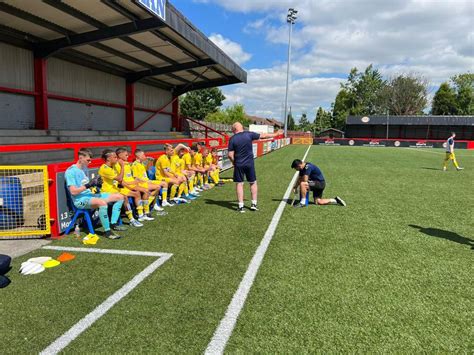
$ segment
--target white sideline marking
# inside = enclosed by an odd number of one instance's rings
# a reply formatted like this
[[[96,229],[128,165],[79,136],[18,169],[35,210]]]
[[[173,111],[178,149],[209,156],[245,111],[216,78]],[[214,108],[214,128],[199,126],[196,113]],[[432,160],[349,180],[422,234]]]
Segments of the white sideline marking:
[[[66,332],[47,347],[39,354],[56,354],[60,352],[82,333],[87,329],[107,312],[117,303],[127,295],[147,277],[172,257],[172,254],[166,253],[121,250],[105,249],[82,248],[74,247],[63,247],[47,246],[42,249],[80,252],[110,254],[115,254],[137,256],[148,256],[157,257],[159,258],[134,277],[116,292],[110,296],[102,303],[73,326]]]
[[[283,199],[280,203],[260,244],[255,253],[244,276],[227,309],[225,315],[221,321],[206,349],[204,354],[222,354],[231,335],[235,326],[238,317],[244,305],[249,292],[252,286],[262,261],[274,234],[285,207],[298,173],[296,171],[284,195]],[[310,144],[302,160],[304,161],[311,147]]]
[[[446,152],[444,151],[433,151],[425,150],[425,148],[404,148],[410,150],[419,151],[427,153],[429,153],[437,155],[445,155]],[[455,154],[460,157],[469,157],[474,156],[474,155],[468,155],[458,154],[459,151],[458,150]]]

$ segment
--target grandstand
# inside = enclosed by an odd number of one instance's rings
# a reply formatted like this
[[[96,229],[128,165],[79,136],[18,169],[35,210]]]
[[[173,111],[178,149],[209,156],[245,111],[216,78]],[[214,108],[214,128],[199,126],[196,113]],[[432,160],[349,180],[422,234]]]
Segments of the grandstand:
[[[376,115],[372,116],[349,116],[346,121],[346,125],[345,134],[346,138],[375,138],[408,139],[444,140],[449,136],[451,131],[455,131],[457,135],[457,140],[474,140],[474,116],[435,116],[431,115],[421,116],[389,116]]]
[[[66,224],[60,222],[62,214],[68,215],[64,198],[63,177],[65,169],[77,159],[77,153],[80,147],[90,147],[95,157],[91,167],[96,168],[101,162],[97,157],[104,148],[124,146],[133,151],[137,148],[145,150],[154,158],[161,154],[165,143],[175,144],[201,142],[209,146],[225,148],[226,135],[197,121],[193,125],[199,126],[203,133],[194,140],[187,128],[192,120],[180,117],[178,97],[187,91],[237,83],[246,82],[246,72],[201,32],[169,2],[159,2],[139,1],[32,1],[9,0],[0,3],[0,165],[8,167],[48,165],[48,171],[52,236],[58,236]],[[8,177],[15,172],[5,170]]]

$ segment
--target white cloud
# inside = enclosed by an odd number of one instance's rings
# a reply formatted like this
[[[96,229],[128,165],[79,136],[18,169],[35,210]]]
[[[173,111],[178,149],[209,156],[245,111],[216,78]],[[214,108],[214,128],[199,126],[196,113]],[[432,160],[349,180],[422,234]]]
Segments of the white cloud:
[[[241,45],[226,38],[219,34],[214,33],[209,36],[209,39],[213,42],[228,55],[237,63],[240,65],[246,62],[251,59],[252,55],[244,51]]]
[[[474,70],[474,0],[404,0],[390,1],[368,0],[220,0],[204,0],[235,12],[261,14],[261,18],[252,20],[243,31],[251,33],[270,44],[278,45],[284,52],[288,39],[288,26],[285,21],[286,11],[290,6],[299,9],[297,24],[294,28],[293,39],[292,72],[293,80],[290,91],[290,102],[294,110],[299,113],[307,111],[310,118],[317,105],[329,108],[339,88],[338,83],[345,80],[338,79],[334,73],[347,74],[353,66],[362,70],[372,62],[387,77],[402,73],[414,73],[424,76],[433,88],[456,74]],[[262,112],[279,118],[285,93],[286,63],[275,64],[269,63],[267,68],[248,71],[248,84],[224,88],[226,94],[237,95],[250,113]]]

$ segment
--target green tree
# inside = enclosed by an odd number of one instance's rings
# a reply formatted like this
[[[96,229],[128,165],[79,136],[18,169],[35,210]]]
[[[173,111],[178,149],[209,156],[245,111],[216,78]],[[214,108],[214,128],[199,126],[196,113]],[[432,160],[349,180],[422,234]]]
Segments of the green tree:
[[[447,82],[443,82],[440,86],[438,90],[435,94],[433,99],[432,108],[432,115],[453,115],[457,114],[458,110],[457,104],[456,95],[455,91],[451,88]]]
[[[296,129],[297,127],[295,121],[291,112],[291,110],[288,114],[288,125],[287,129],[291,131],[297,130]]]
[[[305,113],[303,113],[299,121],[298,128],[298,129],[302,131],[306,131],[311,130],[311,125],[307,117],[307,114]]]
[[[180,97],[180,109],[183,116],[195,119],[202,120],[209,114],[217,111],[225,99],[225,97],[219,88],[213,88],[191,91]]]
[[[410,74],[402,74],[390,79],[379,92],[379,107],[382,112],[378,113],[384,113],[388,112],[393,115],[421,115],[428,102],[428,88],[427,90],[428,83],[424,78]]]
[[[452,77],[451,80],[454,86],[456,93],[456,97],[458,112],[458,114],[463,115],[474,115],[474,74],[470,73],[466,73],[464,74],[460,74]]]
[[[317,111],[316,117],[314,122],[313,125],[313,133],[318,134],[325,129],[330,128],[331,128],[332,124],[332,116],[330,112],[326,111],[321,107],[319,107]]]
[[[333,127],[339,129],[343,129],[351,108],[351,99],[350,95],[347,90],[341,89],[337,95],[335,101],[333,105],[332,116]]]
[[[214,122],[228,124],[232,124],[236,122],[241,122],[244,126],[248,126],[250,122],[247,118],[245,112],[243,104],[235,104],[224,109],[223,111],[218,109],[216,112],[209,113],[205,119],[208,122]]]
[[[382,113],[383,109],[379,104],[379,92],[384,87],[385,83],[379,71],[373,68],[372,64],[366,68],[364,72],[359,72],[357,68],[351,69],[346,83],[341,84],[341,86],[347,93],[347,104],[350,105],[349,114],[354,115],[370,115]]]

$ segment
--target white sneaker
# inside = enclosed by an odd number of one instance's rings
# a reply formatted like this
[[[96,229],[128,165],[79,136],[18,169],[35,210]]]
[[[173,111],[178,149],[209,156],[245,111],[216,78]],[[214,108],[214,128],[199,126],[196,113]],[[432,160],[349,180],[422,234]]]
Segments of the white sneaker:
[[[191,201],[184,198],[180,198],[182,197],[178,198],[178,200],[182,203],[187,203],[187,204],[191,203]]]
[[[156,211],[164,211],[164,209],[158,205],[156,204],[155,204],[153,209]]]
[[[464,170],[464,168],[463,167],[459,167],[455,169],[457,169],[457,171]]]
[[[130,225],[134,227],[143,227],[143,224],[138,221],[134,219],[130,220]]]
[[[171,203],[166,200],[165,199],[162,203],[162,207],[171,207],[175,205]]]
[[[155,218],[145,215],[141,216],[139,216],[138,220],[139,222],[148,221],[153,221],[154,219]]]

